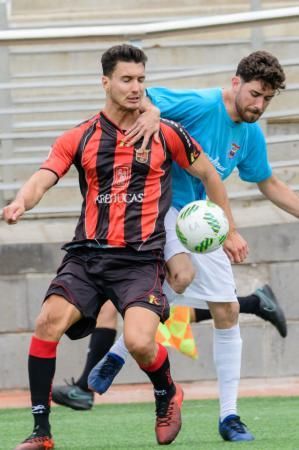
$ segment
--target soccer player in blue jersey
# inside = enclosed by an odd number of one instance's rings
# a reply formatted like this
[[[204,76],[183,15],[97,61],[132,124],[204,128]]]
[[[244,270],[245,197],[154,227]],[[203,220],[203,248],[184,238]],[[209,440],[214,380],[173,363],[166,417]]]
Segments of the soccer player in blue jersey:
[[[180,122],[199,143],[223,179],[227,178],[236,167],[240,177],[244,181],[257,183],[259,189],[272,203],[299,218],[299,198],[289,187],[275,176],[268,161],[265,139],[262,131],[257,122],[277,92],[285,87],[285,74],[277,59],[266,51],[257,51],[242,59],[239,64],[228,89],[174,90],[163,88],[151,88],[147,90],[147,96],[164,117]],[[180,208],[190,201],[205,198],[205,191],[201,183],[174,164],[172,172],[173,182],[173,196],[172,207],[166,217],[167,240],[165,250],[165,257],[169,271],[168,285],[164,283],[164,290],[172,303],[209,308],[214,321],[214,359],[219,383],[220,411],[219,432],[224,440],[233,441],[247,441],[255,438],[241,421],[237,411],[237,393],[240,376],[242,342],[238,321],[239,307],[235,291],[235,286],[230,261],[241,262],[232,257],[229,240],[225,243],[224,248],[209,254],[197,255],[188,253],[178,240],[175,231],[175,220]],[[157,110],[149,104],[145,106],[146,113],[140,117],[128,134],[129,143],[144,136],[146,141],[158,128],[149,127]],[[91,372],[90,385],[100,392],[101,378],[101,369],[113,360],[108,356]],[[117,347],[111,349],[110,355],[122,353]],[[112,368],[110,382],[116,372]]]

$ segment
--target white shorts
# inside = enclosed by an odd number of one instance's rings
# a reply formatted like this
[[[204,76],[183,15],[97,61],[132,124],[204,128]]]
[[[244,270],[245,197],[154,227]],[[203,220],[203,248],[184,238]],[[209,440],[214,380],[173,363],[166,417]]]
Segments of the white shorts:
[[[170,304],[186,305],[197,308],[208,309],[208,302],[237,302],[236,289],[231,264],[227,256],[221,247],[217,250],[210,253],[202,254],[191,253],[179,241],[176,234],[175,228],[178,212],[175,208],[171,207],[165,218],[166,238],[166,243],[164,251],[166,263],[172,256],[181,253],[190,253],[193,265],[196,271],[195,277],[192,283],[188,286],[183,294],[176,294],[170,287],[166,281],[162,287]]]

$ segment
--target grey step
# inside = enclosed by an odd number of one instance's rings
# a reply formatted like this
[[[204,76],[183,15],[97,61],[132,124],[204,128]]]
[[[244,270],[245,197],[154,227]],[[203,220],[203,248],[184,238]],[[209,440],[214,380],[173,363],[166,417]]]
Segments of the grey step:
[[[10,19],[11,25],[15,27],[22,26],[33,26],[36,22],[40,26],[65,25],[69,25],[70,23],[81,24],[105,23],[105,19],[108,23],[122,23],[126,20],[131,21],[138,18],[143,21],[147,19],[155,20],[158,17],[188,16],[197,14],[201,16],[205,15],[229,13],[250,10],[250,5],[248,0],[235,1],[227,3],[222,0],[217,0],[212,3],[189,1],[183,4],[176,1],[170,5],[168,1],[149,3],[129,1],[124,9],[122,0],[118,1],[113,8],[109,8],[100,9],[93,3],[80,3],[79,7],[73,4],[70,6],[65,3],[60,4],[59,7],[51,6],[45,6],[43,3],[37,2],[37,8],[29,5],[25,7],[18,4],[16,8],[13,1],[12,12]],[[261,8],[273,8],[297,5],[294,0],[292,1],[265,1],[261,2]]]
[[[172,41],[164,42],[156,41],[151,44],[144,42],[144,49],[148,57],[148,67],[155,66],[183,66],[192,64],[202,64],[203,61],[205,65],[214,64],[216,60],[218,65],[224,65],[229,61],[233,64],[237,64],[242,57],[252,51],[251,43],[248,41],[231,42],[229,46],[229,40],[223,40],[223,42],[205,43],[197,41],[195,36],[193,41],[186,42],[175,39]],[[82,70],[82,67],[92,73],[100,72],[100,60],[103,50],[89,44],[73,45],[61,44],[59,49],[59,45],[44,48],[37,46],[32,47],[30,51],[26,52],[26,47],[17,53],[12,51],[10,57],[10,71],[12,75],[15,73],[21,74],[23,71],[28,74],[28,67],[34,72],[42,72],[69,71],[69,72]],[[279,59],[286,59],[293,58],[298,54],[299,44],[298,38],[291,40],[282,40],[279,42],[266,41],[263,45],[264,48],[276,54]],[[106,49],[113,43],[109,43],[105,48]]]
[[[224,4],[222,0],[214,0],[212,4],[208,4],[202,0],[197,1],[193,0],[184,1],[183,5],[179,0],[172,1],[171,6],[167,0],[158,1],[154,0],[150,4],[144,0],[140,1],[130,0],[126,2],[126,8],[124,8],[123,0],[117,0],[114,4],[114,9],[110,8],[111,4],[106,0],[102,1],[100,12],[96,1],[92,0],[85,1],[83,4],[81,0],[72,1],[72,3],[55,1],[48,4],[35,0],[12,0],[11,5],[11,19],[14,20],[23,18],[23,20],[31,21],[39,19],[47,20],[51,19],[70,20],[87,19],[92,20],[93,14],[97,19],[113,17],[114,15],[133,14],[143,17],[145,15],[156,15],[173,14],[178,10],[181,16],[183,11],[194,13],[196,9],[202,12],[206,9],[210,14],[213,10],[218,13],[232,10],[249,10],[249,5],[248,0],[234,0]],[[260,2],[262,8],[275,8],[296,5],[294,0],[289,1],[275,0],[270,1],[264,0]]]

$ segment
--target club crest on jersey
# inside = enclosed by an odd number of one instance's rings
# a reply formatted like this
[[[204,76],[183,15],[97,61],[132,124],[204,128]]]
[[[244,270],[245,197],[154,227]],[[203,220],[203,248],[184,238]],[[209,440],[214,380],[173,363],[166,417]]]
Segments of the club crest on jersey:
[[[150,149],[146,149],[142,150],[138,148],[134,148],[136,161],[140,163],[147,163],[149,159],[149,155]]]
[[[236,145],[238,144],[232,143],[231,149],[229,153],[229,158],[232,159],[236,154],[239,151],[240,147],[241,146]]]
[[[128,186],[131,175],[131,170],[130,166],[116,166],[114,169],[114,183],[115,187],[121,188],[125,188]]]

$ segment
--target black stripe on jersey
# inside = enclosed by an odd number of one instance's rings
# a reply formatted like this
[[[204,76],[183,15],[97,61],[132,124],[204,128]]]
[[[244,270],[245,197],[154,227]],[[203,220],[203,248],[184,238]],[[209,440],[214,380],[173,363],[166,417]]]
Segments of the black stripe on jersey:
[[[110,124],[103,114],[99,118],[102,132],[99,144],[98,153],[96,163],[97,167],[96,168],[99,187],[99,196],[110,196],[113,184],[114,168],[114,162],[115,150],[117,143],[117,130],[112,126]],[[100,242],[103,244],[107,243],[107,235],[109,227],[109,216],[110,204],[104,202],[99,205],[99,215],[96,230],[96,234]]]
[[[130,244],[134,243],[135,248],[142,244],[142,214],[143,200],[140,199],[143,196],[148,174],[150,170],[151,156],[151,151],[148,153],[149,157],[147,163],[138,162],[136,159],[136,149],[140,148],[142,142],[139,141],[134,148],[134,154],[131,171],[131,178],[127,190],[128,195],[127,196],[128,199],[134,199],[127,209],[124,222],[124,238],[126,243]],[[150,140],[147,148],[151,148],[152,140]]]
[[[87,185],[85,174],[85,172],[82,166],[82,157],[86,146],[89,141],[96,130],[96,125],[97,121],[95,120],[84,132],[80,140],[75,156],[74,160],[74,164],[78,172],[79,180],[80,191],[83,199],[81,210],[81,214],[76,228],[76,238],[80,240],[86,239],[85,222],[86,201]]]
[[[163,118],[162,120],[161,118],[161,122],[165,124],[169,127],[173,129],[180,138],[185,148],[186,154],[187,157],[190,164],[194,162],[191,158],[191,154],[190,150],[193,146],[194,145],[185,129],[181,124],[168,119]]]
[[[165,160],[161,168],[164,172],[163,176],[160,180],[161,191],[161,195],[159,200],[158,209],[160,213],[158,216],[153,234],[156,236],[159,231],[161,232],[160,241],[161,247],[165,245],[166,234],[165,230],[164,223],[165,216],[171,204],[172,195],[171,170],[170,171],[172,161],[171,158],[171,154],[168,149],[166,141],[163,133],[160,128],[159,135],[162,144],[165,155]]]

